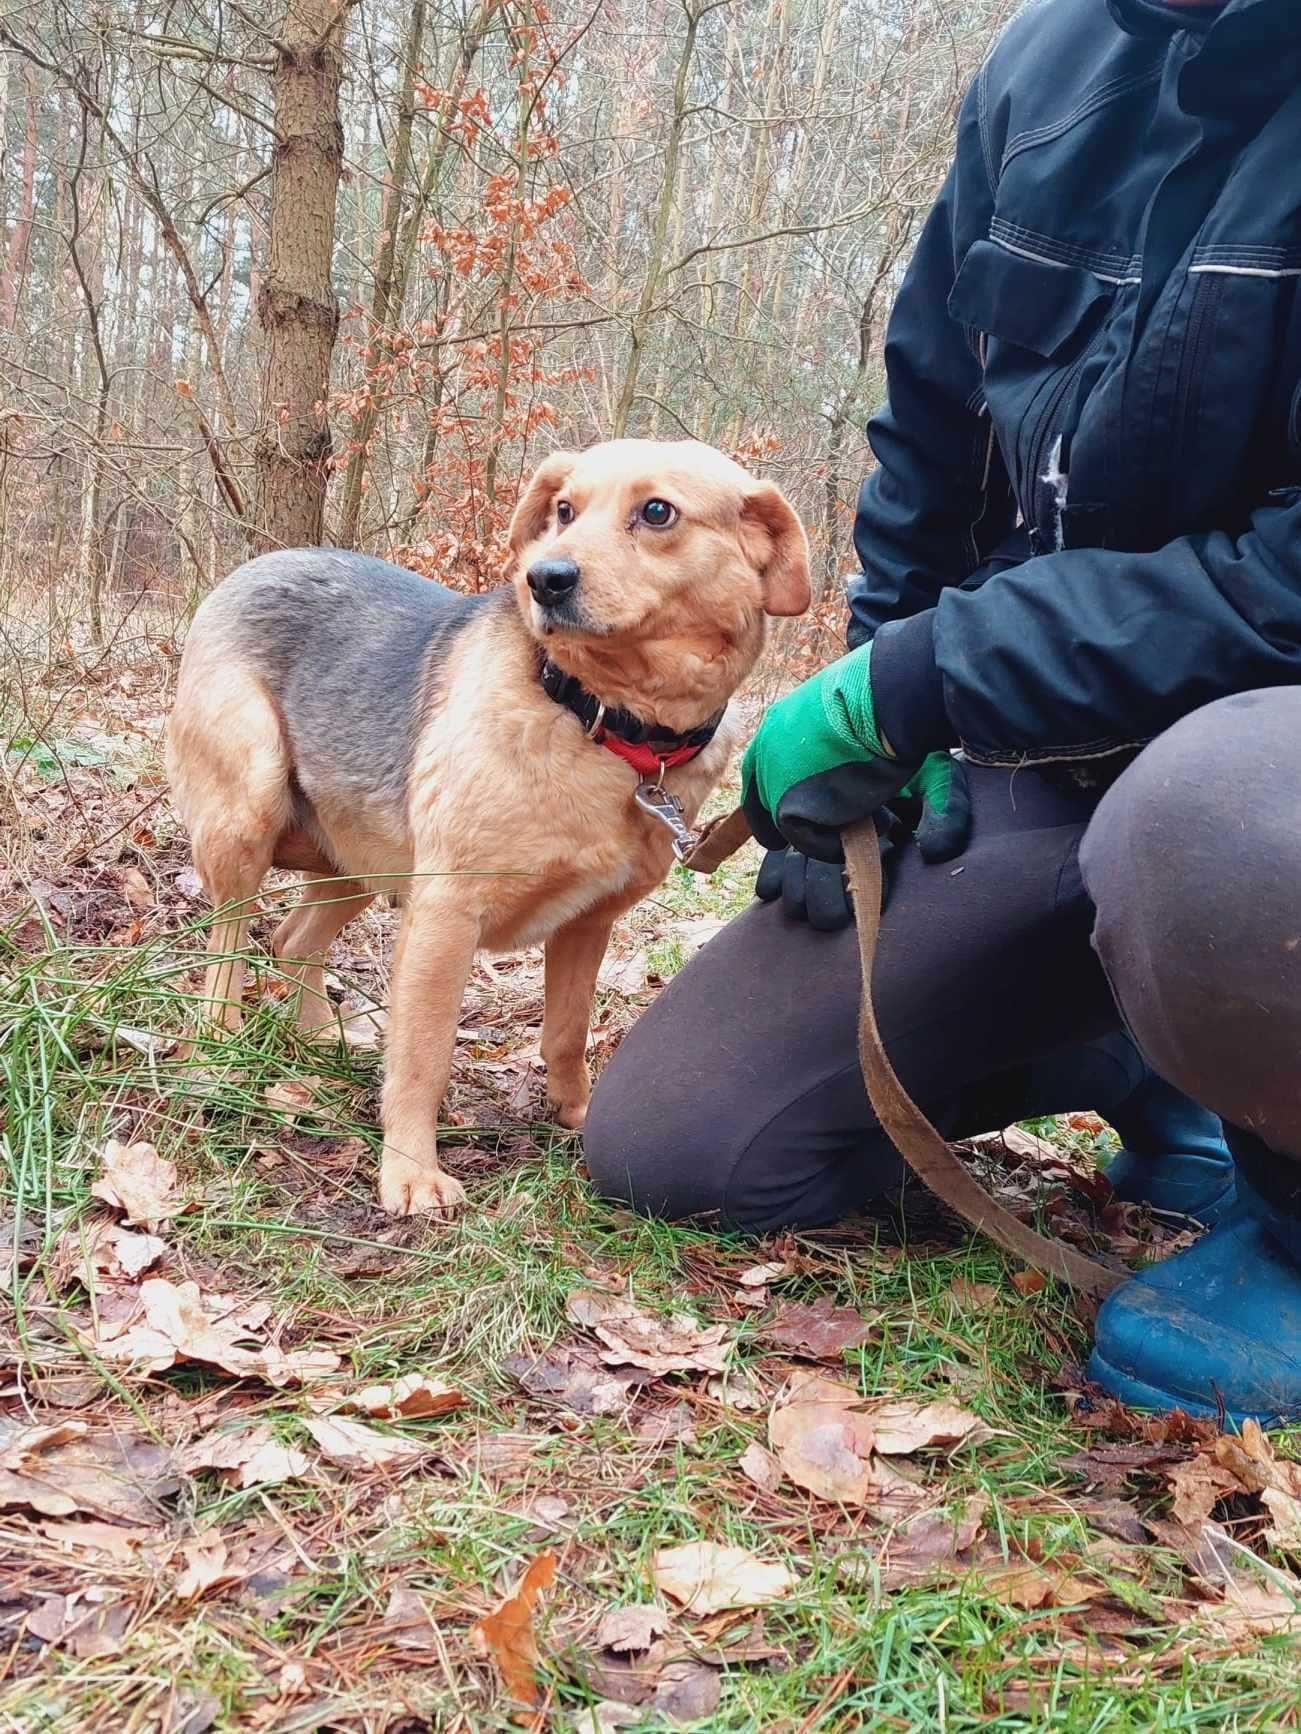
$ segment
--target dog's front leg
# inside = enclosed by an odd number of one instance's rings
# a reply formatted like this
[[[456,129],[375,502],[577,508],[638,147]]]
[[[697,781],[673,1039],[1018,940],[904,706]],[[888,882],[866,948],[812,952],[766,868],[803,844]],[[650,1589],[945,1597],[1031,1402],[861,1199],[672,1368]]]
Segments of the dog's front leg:
[[[403,922],[394,963],[383,1107],[384,1142],[379,1186],[381,1206],[393,1214],[415,1214],[425,1211],[452,1211],[465,1200],[463,1187],[439,1167],[436,1143],[437,1116],[448,1085],[461,1002],[481,932],[477,911],[460,908],[445,886],[433,880],[413,891]]]
[[[569,922],[555,933],[545,946],[545,996],[541,1051],[547,1074],[547,1096],[560,1125],[573,1129],[583,1127],[592,1086],[585,1056],[595,986],[614,920],[620,907],[600,906]]]

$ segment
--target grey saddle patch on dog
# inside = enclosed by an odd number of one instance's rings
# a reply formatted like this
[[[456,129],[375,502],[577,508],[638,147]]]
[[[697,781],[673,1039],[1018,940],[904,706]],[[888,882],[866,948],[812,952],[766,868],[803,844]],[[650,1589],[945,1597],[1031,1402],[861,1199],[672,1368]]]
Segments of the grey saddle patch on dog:
[[[457,636],[485,609],[511,600],[507,591],[467,597],[387,562],[351,552],[325,549],[298,549],[263,554],[234,571],[205,603],[195,627],[220,630],[234,654],[263,677],[280,711],[292,753],[295,781],[309,804],[316,790],[328,791],[332,802],[352,798],[359,807],[404,808],[411,750]]]

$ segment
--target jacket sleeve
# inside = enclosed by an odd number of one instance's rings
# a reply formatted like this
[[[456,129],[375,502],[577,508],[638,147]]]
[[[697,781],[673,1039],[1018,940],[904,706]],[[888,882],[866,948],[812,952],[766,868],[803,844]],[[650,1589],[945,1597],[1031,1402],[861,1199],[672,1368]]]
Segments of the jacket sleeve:
[[[1010,531],[1015,521],[1010,486],[983,401],[982,369],[973,334],[949,316],[947,305],[959,263],[970,244],[987,231],[993,196],[979,122],[979,80],[962,104],[955,161],[925,225],[893,307],[885,342],[888,403],[869,423],[868,439],[878,463],[859,492],[853,542],[862,570],[848,581],[851,649],[871,638],[885,621],[904,619],[934,604],[942,588],[966,581]]]
[[[1192,534],[1146,554],[1083,548],[1052,553],[990,577],[977,592],[945,591],[932,615],[932,659],[941,679],[943,710],[954,733],[976,758],[1003,763],[1050,756],[1086,757],[1151,738],[1190,711],[1220,697],[1257,688],[1301,683],[1301,486],[1271,493],[1237,535],[1220,531]],[[926,680],[926,616],[893,633],[901,650],[909,639],[915,675]],[[893,673],[896,686],[905,671],[901,661]]]

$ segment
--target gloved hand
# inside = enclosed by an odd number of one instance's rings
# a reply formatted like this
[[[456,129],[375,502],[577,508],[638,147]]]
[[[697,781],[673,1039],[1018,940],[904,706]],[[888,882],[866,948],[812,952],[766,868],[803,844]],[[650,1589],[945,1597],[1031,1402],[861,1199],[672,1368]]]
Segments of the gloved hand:
[[[780,898],[787,919],[804,920],[816,931],[833,932],[846,928],[854,919],[853,908],[843,864],[829,863],[810,858],[792,848],[770,850],[765,855],[755,882],[755,894],[761,901],[772,902]]]
[[[873,815],[898,795],[922,769],[920,760],[900,763],[878,729],[871,686],[872,641],[828,666],[768,709],[745,755],[742,767],[742,806],[756,838],[771,850],[789,844],[817,861],[837,863],[843,860],[840,833],[846,826]]]
[[[930,754],[918,772],[889,805],[888,815],[877,815],[883,871],[883,909],[891,888],[894,850],[904,835],[913,834],[922,859],[928,863],[947,862],[962,853],[971,837],[971,803],[965,764],[945,750]],[[756,878],[755,895],[766,903],[781,899],[787,919],[804,920],[816,931],[839,932],[854,920],[853,905],[844,866],[809,858],[793,848],[767,851]]]
[[[951,860],[963,852],[970,838],[971,826],[971,799],[964,762],[946,750],[931,752],[914,776],[891,803],[892,810],[915,836],[919,852],[925,862],[936,863]]]

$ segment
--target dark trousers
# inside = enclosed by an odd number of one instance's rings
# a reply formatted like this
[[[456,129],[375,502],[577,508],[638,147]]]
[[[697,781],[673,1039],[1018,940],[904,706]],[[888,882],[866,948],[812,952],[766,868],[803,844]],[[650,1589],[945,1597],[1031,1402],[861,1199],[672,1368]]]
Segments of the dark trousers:
[[[947,1137],[970,1135],[1042,1113],[1118,1106],[1151,1068],[1221,1116],[1253,1183],[1284,1209],[1301,1210],[1301,813],[1294,784],[1301,747],[1301,688],[1285,688],[1225,699],[1187,717],[1142,752],[1097,805],[1054,775],[971,766],[973,839],[959,861],[927,866],[908,845],[895,866],[873,981],[879,1024],[903,1085]],[[724,1225],[760,1230],[831,1222],[899,1182],[901,1163],[868,1107],[857,1059],[858,960],[854,933],[822,934],[784,916],[780,904],[754,904],[689,963],[628,1034],[599,1081],[586,1124],[586,1161],[601,1192],[670,1219],[709,1213]]]

